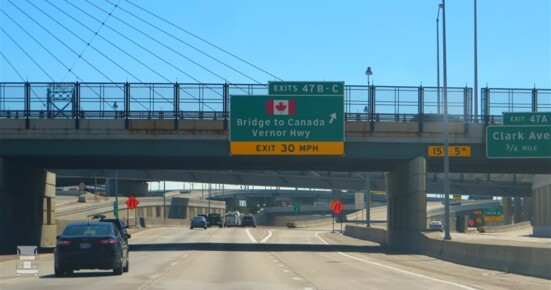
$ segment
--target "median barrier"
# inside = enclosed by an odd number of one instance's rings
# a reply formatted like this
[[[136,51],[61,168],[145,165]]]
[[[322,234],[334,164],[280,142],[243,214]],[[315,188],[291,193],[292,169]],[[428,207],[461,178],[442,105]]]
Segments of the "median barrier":
[[[443,240],[440,233],[430,232],[423,233],[418,232],[421,246],[416,253],[459,264],[475,267],[542,278],[551,279],[551,248],[549,244],[509,245],[498,244],[485,240],[484,243],[454,241],[454,240],[447,241]],[[386,245],[387,229],[368,228],[352,225],[347,225],[344,234],[351,237],[370,241]]]

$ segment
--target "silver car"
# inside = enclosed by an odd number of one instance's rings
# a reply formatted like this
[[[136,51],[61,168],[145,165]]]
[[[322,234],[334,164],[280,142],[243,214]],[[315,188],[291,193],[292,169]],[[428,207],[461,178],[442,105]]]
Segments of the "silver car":
[[[202,216],[196,216],[191,219],[190,229],[192,229],[196,227],[198,228],[202,228],[207,229],[207,224],[208,226],[206,219]]]
[[[431,223],[429,225],[429,230],[432,231],[438,231],[442,232],[443,228],[443,226],[441,222],[439,221],[431,221]]]

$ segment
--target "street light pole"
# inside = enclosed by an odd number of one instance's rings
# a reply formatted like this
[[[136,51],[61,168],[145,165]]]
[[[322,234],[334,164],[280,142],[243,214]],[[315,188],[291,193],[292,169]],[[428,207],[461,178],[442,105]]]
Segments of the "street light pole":
[[[366,218],[366,227],[370,227],[370,199],[371,195],[370,194],[371,188],[370,184],[371,180],[371,174],[372,173],[368,172],[366,174],[366,193],[364,197],[365,198]]]
[[[446,42],[446,33],[445,0],[442,0],[443,29],[443,65],[444,99],[444,184],[445,206],[445,226],[444,224],[445,235],[444,240],[451,240],[450,232],[449,195],[449,162],[448,119],[448,107],[447,84],[447,65]]]
[[[438,12],[436,20],[436,24],[437,54],[437,113],[440,114],[441,112],[441,104],[440,85],[440,50],[439,41],[440,43],[439,34],[440,36],[439,29],[439,19],[440,11],[443,7],[444,6],[440,3],[438,8]]]
[[[474,84],[474,109],[475,117],[474,121],[478,123],[478,63],[477,58],[478,60],[477,51],[477,0],[474,0],[474,79],[475,77]]]
[[[115,212],[115,217],[118,218],[118,169],[116,169],[115,172],[115,202],[117,210]]]
[[[166,181],[163,181],[163,215],[165,223],[166,224],[167,215],[166,208]]]
[[[365,73],[367,75],[368,85],[369,87],[370,85],[370,77],[373,73],[371,67],[368,67]]]

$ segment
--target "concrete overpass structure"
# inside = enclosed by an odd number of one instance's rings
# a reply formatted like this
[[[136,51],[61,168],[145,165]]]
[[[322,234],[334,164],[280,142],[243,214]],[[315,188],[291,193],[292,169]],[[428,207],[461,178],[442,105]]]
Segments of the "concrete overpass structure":
[[[428,146],[443,144],[443,124],[439,118],[431,120],[425,112],[433,105],[427,101],[429,88],[393,88],[394,100],[394,112],[376,112],[386,101],[378,97],[389,91],[389,87],[364,87],[363,93],[367,93],[364,114],[352,112],[358,107],[364,109],[363,99],[353,93],[362,86],[347,86],[344,156],[230,156],[229,151],[227,106],[232,87],[228,84],[221,86],[222,92],[212,107],[201,94],[194,95],[175,84],[171,106],[160,111],[135,111],[132,106],[137,102],[128,83],[121,86],[114,84],[109,92],[117,97],[102,98],[107,84],[86,85],[90,95],[82,94],[83,84],[74,84],[67,97],[57,101],[70,100],[67,109],[32,110],[42,100],[32,97],[38,93],[27,83],[21,87],[22,99],[14,103],[23,105],[20,110],[0,110],[0,139],[0,181],[3,221],[16,220],[18,224],[1,224],[2,232],[17,232],[12,240],[0,246],[4,249],[14,246],[14,242],[34,243],[51,236],[53,190],[56,178],[51,172],[62,169],[67,170],[184,170],[231,171],[237,170],[284,171],[289,170],[311,172],[322,170],[328,172],[388,172],[385,187],[389,196],[389,241],[406,239],[409,232],[424,229],[425,197],[430,173],[442,172],[443,158],[428,156]],[[489,89],[483,90],[485,98],[483,116],[473,115],[469,109],[472,99],[469,88],[456,89],[461,100],[455,109],[460,111],[449,123],[450,144],[470,146],[472,156],[452,158],[449,170],[458,173],[500,173],[551,174],[551,163],[548,158],[522,159],[490,159],[486,157],[485,127],[497,119],[493,116]],[[542,216],[541,228],[551,225],[548,198],[550,185],[543,176],[533,189],[535,212]],[[185,92],[197,101],[199,111],[189,112],[181,110],[180,92]],[[403,114],[404,99],[395,98],[405,91],[414,92],[415,110]],[[120,112],[107,110],[104,103],[114,101],[124,105]],[[542,103],[537,101],[538,91],[531,90],[531,107],[535,112]],[[13,96],[3,92],[0,98],[11,100]],[[95,106],[99,104],[101,109],[85,109],[86,105]],[[255,86],[247,86],[246,91],[253,93]],[[43,84],[42,89],[55,90]],[[153,95],[160,94],[151,87]],[[219,106],[220,112],[213,108]]]

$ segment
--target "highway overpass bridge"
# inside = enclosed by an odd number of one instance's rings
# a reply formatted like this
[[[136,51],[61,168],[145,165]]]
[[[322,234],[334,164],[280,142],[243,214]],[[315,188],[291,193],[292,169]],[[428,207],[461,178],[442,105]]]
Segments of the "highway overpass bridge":
[[[418,230],[425,227],[425,201],[427,174],[441,172],[443,168],[443,157],[432,157],[428,148],[442,145],[444,128],[441,115],[429,112],[441,112],[440,89],[424,87],[399,87],[347,86],[345,90],[344,156],[231,156],[228,125],[230,94],[266,94],[266,85],[192,84],[83,84],[2,83],[0,87],[0,143],[2,203],[2,221],[21,220],[22,229],[18,233],[17,225],[2,224],[2,232],[15,232],[14,239],[21,241],[36,241],[37,236],[46,235],[49,226],[54,224],[51,212],[55,188],[55,175],[44,171],[64,170],[184,170],[231,171],[238,170],[328,172],[387,172],[385,186],[389,195],[390,228],[400,239],[400,231]],[[449,144],[470,148],[470,156],[450,158],[450,171],[460,173],[500,173],[551,174],[550,158],[491,159],[486,156],[486,127],[493,123],[499,123],[503,111],[529,109],[533,111],[551,110],[551,104],[546,103],[551,90],[483,89],[482,116],[472,111],[472,90],[468,88],[449,88],[450,103]],[[525,96],[520,103],[510,102],[503,108],[502,99],[513,100],[510,95],[515,93]],[[543,202],[540,214],[549,216],[549,206]],[[537,182],[540,187],[547,188],[549,184]]]

